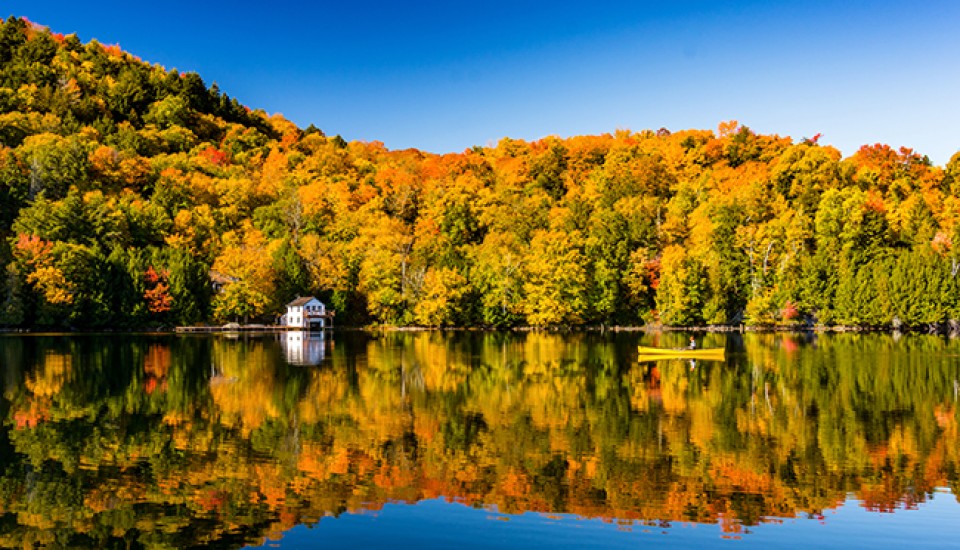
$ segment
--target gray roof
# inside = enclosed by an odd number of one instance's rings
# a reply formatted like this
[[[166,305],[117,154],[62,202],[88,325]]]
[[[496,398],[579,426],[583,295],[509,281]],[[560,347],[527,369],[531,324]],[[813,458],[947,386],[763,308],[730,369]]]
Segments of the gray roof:
[[[233,283],[237,282],[241,279],[212,270],[209,270],[208,274],[212,282],[220,284]]]
[[[313,296],[308,296],[306,297],[299,297],[294,300],[286,305],[286,307],[295,307],[302,306],[315,299]]]

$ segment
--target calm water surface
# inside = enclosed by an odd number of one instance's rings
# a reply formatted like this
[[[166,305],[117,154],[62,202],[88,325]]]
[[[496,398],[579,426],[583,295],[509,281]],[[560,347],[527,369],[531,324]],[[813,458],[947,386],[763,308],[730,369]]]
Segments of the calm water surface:
[[[296,333],[278,336],[0,336],[3,391],[0,436],[0,547],[322,547],[465,548],[700,547],[960,547],[958,394],[960,390],[960,341],[930,336],[746,334],[702,336],[704,347],[726,347],[726,362],[637,361],[636,345],[682,346],[689,335],[626,333],[384,333],[338,333],[319,337]]]

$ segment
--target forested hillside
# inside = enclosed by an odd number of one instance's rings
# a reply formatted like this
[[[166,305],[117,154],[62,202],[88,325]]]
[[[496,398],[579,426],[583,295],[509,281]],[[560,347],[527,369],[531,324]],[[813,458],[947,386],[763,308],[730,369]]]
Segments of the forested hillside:
[[[960,155],[941,169],[913,150],[867,145],[848,158],[812,140],[758,134],[731,121],[716,131],[648,131],[523,141],[503,138],[495,147],[476,147],[459,154],[436,155],[415,150],[389,151],[380,143],[350,142],[243,106],[197,76],[146,63],[116,47],[54,34],[23,19],[9,18],[0,29],[0,315],[2,326],[124,328],[272,317],[295,295],[315,294],[335,309],[338,324],[475,325],[487,326],[656,323],[690,325],[711,323],[895,325],[918,326],[960,318],[960,249]],[[210,275],[227,284],[215,295]]]

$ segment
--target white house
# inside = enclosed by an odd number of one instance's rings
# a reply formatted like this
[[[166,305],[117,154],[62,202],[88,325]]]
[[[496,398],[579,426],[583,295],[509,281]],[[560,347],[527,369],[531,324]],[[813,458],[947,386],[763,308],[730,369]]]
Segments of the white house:
[[[332,327],[332,322],[333,312],[328,312],[325,305],[313,296],[308,297],[299,297],[286,305],[287,313],[280,317],[280,325],[292,328],[299,328],[308,330],[315,329],[322,329]]]

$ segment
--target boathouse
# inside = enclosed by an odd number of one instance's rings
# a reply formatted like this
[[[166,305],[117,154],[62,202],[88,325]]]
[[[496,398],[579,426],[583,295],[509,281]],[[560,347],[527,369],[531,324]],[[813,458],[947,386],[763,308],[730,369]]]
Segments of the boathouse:
[[[287,312],[280,317],[279,324],[286,327],[310,330],[318,330],[332,327],[333,312],[327,310],[325,305],[313,296],[299,297],[286,305]]]

